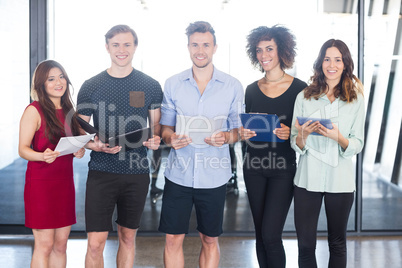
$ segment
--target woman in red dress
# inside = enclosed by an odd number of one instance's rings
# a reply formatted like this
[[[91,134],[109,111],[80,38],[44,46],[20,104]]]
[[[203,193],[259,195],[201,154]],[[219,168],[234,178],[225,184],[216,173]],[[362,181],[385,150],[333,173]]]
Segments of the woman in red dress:
[[[34,250],[30,267],[66,267],[66,251],[68,237],[71,229],[71,225],[76,223],[75,206],[75,192],[73,176],[73,157],[82,158],[85,152],[83,147],[76,153],[58,157],[60,153],[54,150],[60,138],[65,136],[80,135],[80,128],[75,115],[69,89],[70,81],[64,69],[57,61],[48,60],[40,63],[36,68],[31,87],[31,96],[34,101],[25,109],[20,122],[19,145],[19,155],[28,161],[24,193],[25,211],[25,226],[32,229],[34,237]]]

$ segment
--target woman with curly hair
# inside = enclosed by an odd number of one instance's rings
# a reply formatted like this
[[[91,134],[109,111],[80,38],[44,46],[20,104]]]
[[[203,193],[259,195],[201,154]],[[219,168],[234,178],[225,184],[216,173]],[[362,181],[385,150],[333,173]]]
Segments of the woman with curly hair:
[[[311,85],[298,95],[295,104],[291,134],[291,144],[293,149],[301,155],[295,177],[294,203],[295,223],[298,240],[299,254],[299,267],[305,267],[312,268],[317,267],[315,254],[317,227],[322,201],[324,200],[328,232],[328,240],[330,255],[328,267],[346,267],[346,238],[347,224],[351,208],[354,200],[355,182],[355,168],[352,158],[362,150],[364,141],[364,124],[365,108],[363,94],[363,86],[359,79],[353,74],[354,64],[349,50],[346,44],[340,40],[330,39],[324,43],[314,64],[314,73],[311,79]],[[298,117],[330,119],[332,123],[328,128],[321,124],[318,120],[309,120],[300,126]]]
[[[24,193],[25,215],[25,226],[32,229],[34,237],[34,249],[31,263],[31,267],[66,267],[66,252],[67,242],[72,225],[76,223],[75,204],[75,192],[73,176],[73,157],[82,158],[86,150],[82,148],[76,153],[57,157],[61,154],[54,150],[60,138],[65,136],[80,135],[80,128],[75,115],[69,89],[70,81],[64,69],[57,61],[48,60],[40,63],[36,68],[32,82],[31,95],[34,101],[25,109],[20,122],[19,145],[19,155],[28,161]]]
[[[294,104],[297,94],[308,85],[304,82],[288,74],[284,71],[293,67],[296,54],[295,48],[296,44],[294,35],[285,27],[276,25],[272,27],[262,26],[252,30],[247,38],[247,52],[253,66],[258,68],[264,73],[263,77],[248,86],[245,93],[245,109],[247,113],[260,113],[275,114],[279,117],[281,128],[275,129],[274,134],[285,142],[260,142],[247,140],[257,135],[255,132],[248,129],[241,129],[240,133],[242,140],[246,140],[247,144],[244,165],[243,164],[244,179],[255,228],[257,257],[260,267],[285,267],[286,263],[285,251],[282,242],[282,234],[285,222],[293,196],[293,180],[296,169],[296,158],[295,153],[290,146],[289,137]]]

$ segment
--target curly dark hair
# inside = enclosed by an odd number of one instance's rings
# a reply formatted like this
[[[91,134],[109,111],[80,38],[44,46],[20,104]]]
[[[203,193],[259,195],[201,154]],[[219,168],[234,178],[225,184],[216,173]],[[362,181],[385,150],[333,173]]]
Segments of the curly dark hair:
[[[257,58],[256,48],[260,41],[269,41],[274,40],[277,46],[278,50],[278,55],[280,63],[280,68],[283,70],[292,68],[295,59],[296,53],[296,45],[295,36],[285,27],[279,25],[275,25],[270,28],[265,26],[261,26],[253,29],[247,37],[247,47],[246,45],[247,52],[252,64],[255,68],[260,69],[262,73],[264,71]]]
[[[342,59],[345,69],[342,74],[340,81],[335,87],[334,91],[334,95],[337,99],[339,97],[342,101],[351,102],[357,98],[357,94],[359,93],[363,94],[363,86],[360,80],[353,74],[354,66],[353,60],[350,52],[347,46],[343,41],[336,39],[328,39],[322,46],[313,67],[315,73],[310,78],[311,84],[304,90],[304,97],[307,99],[313,98],[317,99],[327,91],[327,85],[322,67],[323,62],[328,48],[335,47],[339,50],[342,55]]]

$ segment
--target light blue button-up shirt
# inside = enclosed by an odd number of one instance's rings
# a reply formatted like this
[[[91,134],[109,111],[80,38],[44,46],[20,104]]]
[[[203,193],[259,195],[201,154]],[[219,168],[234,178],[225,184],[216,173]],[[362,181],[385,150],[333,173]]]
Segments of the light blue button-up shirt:
[[[317,100],[313,98],[309,99],[304,99],[304,90],[298,94],[295,103],[291,132],[291,146],[300,156],[294,182],[296,186],[315,192],[330,192],[335,193],[355,191],[355,167],[352,157],[357,154],[362,150],[364,142],[365,105],[363,96],[359,93],[357,99],[350,103],[337,99],[331,103],[325,94]],[[297,116],[329,119],[338,126],[340,133],[349,140],[349,144],[345,151],[335,140],[319,135],[309,135],[305,147],[301,150],[296,144],[296,139],[298,132],[295,126]]]
[[[222,131],[228,131],[241,126],[239,115],[244,109],[244,91],[242,85],[237,79],[214,68],[212,78],[207,85],[202,95],[201,95],[196,82],[193,77],[191,68],[170,78],[166,81],[164,91],[164,96],[161,109],[162,115],[160,124],[168,126],[176,126],[176,116],[180,115],[194,117],[203,117],[222,122]],[[231,164],[228,144],[218,147],[212,146],[205,144],[201,146],[198,144],[190,144],[183,148],[176,150],[172,148],[169,155],[164,175],[171,181],[182,186],[197,188],[215,188],[224,185],[231,178]]]

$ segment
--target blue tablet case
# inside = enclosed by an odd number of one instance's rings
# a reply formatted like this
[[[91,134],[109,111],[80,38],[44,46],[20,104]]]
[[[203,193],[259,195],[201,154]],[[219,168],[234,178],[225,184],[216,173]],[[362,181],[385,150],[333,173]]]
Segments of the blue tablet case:
[[[284,142],[284,140],[278,138],[272,131],[276,128],[281,128],[280,122],[278,116],[275,114],[250,113],[241,113],[240,117],[242,124],[245,129],[249,129],[256,132],[257,136],[251,138],[250,141],[274,142]]]

